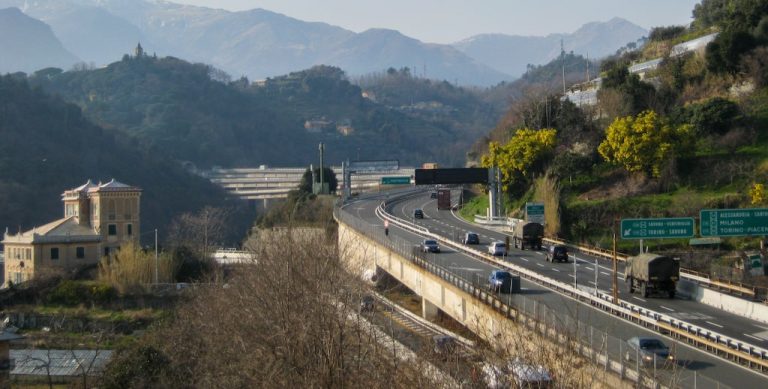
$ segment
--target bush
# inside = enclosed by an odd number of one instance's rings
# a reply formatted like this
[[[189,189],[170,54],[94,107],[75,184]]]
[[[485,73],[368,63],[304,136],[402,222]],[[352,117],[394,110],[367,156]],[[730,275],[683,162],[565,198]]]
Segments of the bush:
[[[658,41],[669,40],[678,37],[686,31],[686,27],[682,26],[665,26],[653,28],[649,34],[649,41]]]
[[[104,305],[109,303],[116,295],[115,289],[109,285],[101,283],[75,281],[71,280],[65,280],[58,285],[47,295],[46,300],[47,304],[52,304],[66,306],[76,306],[82,304],[93,304]]]

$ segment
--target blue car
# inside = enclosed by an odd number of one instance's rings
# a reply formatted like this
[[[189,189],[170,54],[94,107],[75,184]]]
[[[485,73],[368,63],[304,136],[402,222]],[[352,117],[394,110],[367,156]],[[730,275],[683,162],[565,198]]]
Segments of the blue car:
[[[489,290],[496,292],[507,293],[511,293],[512,285],[512,275],[508,271],[502,270],[493,270],[489,276]]]

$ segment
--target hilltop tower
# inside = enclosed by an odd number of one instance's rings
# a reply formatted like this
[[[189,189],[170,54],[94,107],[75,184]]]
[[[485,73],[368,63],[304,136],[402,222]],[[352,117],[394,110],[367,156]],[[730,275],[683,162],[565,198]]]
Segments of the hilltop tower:
[[[134,54],[135,58],[140,58],[144,56],[146,54],[143,48],[139,42],[137,46],[134,51]]]

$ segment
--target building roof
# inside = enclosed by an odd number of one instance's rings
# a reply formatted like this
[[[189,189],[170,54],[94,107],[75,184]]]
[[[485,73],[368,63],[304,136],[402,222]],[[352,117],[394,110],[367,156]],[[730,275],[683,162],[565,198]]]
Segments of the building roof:
[[[4,330],[3,330],[1,331],[0,332],[0,341],[10,341],[22,339],[25,337],[12,332],[8,332]]]
[[[52,376],[67,377],[80,376],[84,373],[94,375],[102,371],[112,356],[112,350],[59,350],[27,349],[15,350],[11,349],[10,354],[10,359],[14,360],[14,366],[10,373],[12,375],[35,376]]]
[[[112,180],[108,182],[103,184],[99,182],[99,185],[94,188],[89,189],[89,192],[106,191],[141,191],[141,189],[137,187],[131,186],[117,181],[113,178]]]
[[[97,242],[101,240],[101,236],[97,232],[90,228],[80,225],[76,216],[72,216],[61,219],[52,222],[15,235],[10,235],[6,232],[3,243],[63,243],[86,242]]]

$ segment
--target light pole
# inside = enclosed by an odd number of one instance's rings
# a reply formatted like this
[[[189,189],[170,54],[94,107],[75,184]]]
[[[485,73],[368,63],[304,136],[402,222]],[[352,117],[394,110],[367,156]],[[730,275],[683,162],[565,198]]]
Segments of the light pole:
[[[573,271],[574,289],[577,289],[577,258],[575,254],[574,256],[573,267]]]
[[[158,230],[156,229],[154,230],[155,244],[155,284],[158,284],[158,234]]]
[[[598,264],[598,260],[599,259],[595,258],[595,294],[597,297],[598,293],[598,270],[599,272]]]

